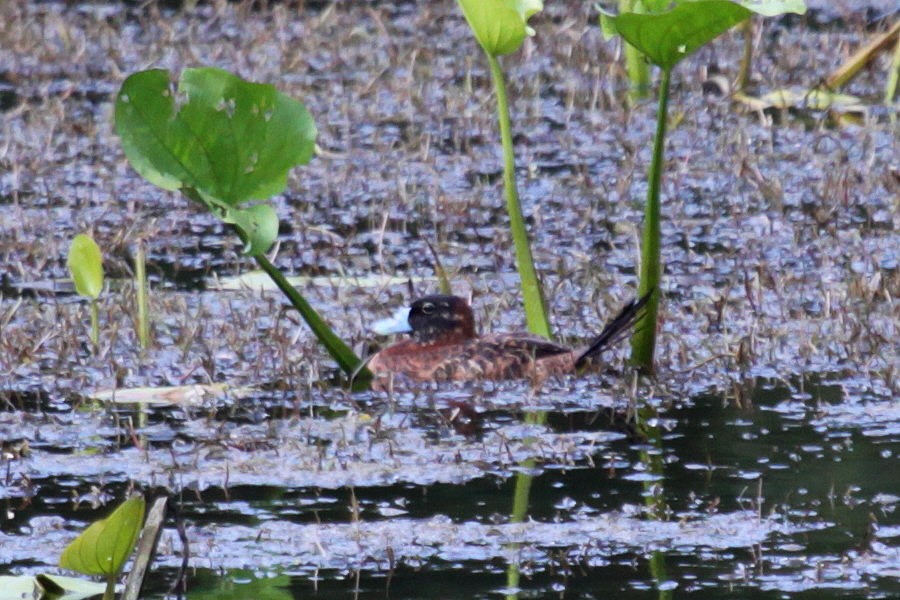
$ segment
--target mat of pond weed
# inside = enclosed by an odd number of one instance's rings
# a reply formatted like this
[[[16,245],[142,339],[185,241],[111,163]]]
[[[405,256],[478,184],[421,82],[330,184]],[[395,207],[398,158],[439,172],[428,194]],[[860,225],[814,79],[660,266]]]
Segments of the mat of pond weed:
[[[879,56],[844,89],[867,108],[848,116],[804,107],[756,113],[702,91],[711,66],[734,78],[744,45],[740,32],[730,32],[675,70],[663,194],[663,303],[656,379],[637,378],[627,366],[627,342],[605,355],[600,370],[533,388],[527,383],[436,385],[388,393],[350,393],[335,385],[337,369],[279,294],[239,282],[254,266],[220,222],[141,180],[127,165],[111,125],[112,98],[125,77],[138,69],[219,66],[303,100],[317,122],[319,155],[289,176],[288,189],[274,201],[282,224],[273,262],[294,277],[308,299],[360,354],[380,344],[365,327],[409,300],[407,281],[419,293],[436,291],[435,254],[459,293],[471,297],[481,331],[511,331],[525,326],[502,190],[502,165],[487,66],[454,3],[215,3],[183,8],[167,3],[0,3],[0,502],[0,575],[55,571],[59,554],[84,526],[108,513],[131,489],[171,492],[181,509],[190,546],[189,596],[256,597],[474,598],[509,595],[642,598],[652,590],[670,597],[891,598],[900,594],[898,339],[900,280],[900,177],[896,123],[881,101],[891,52]],[[506,59],[520,192],[555,331],[565,343],[582,344],[632,293],[655,114],[653,101],[626,108],[614,44],[603,41],[591,3],[547,3],[522,51]],[[758,22],[750,92],[808,88],[825,78],[851,52],[898,17],[890,2],[811,2],[808,15]],[[100,299],[100,344],[89,346],[89,308],[64,283],[69,240],[88,230],[100,244],[110,285]],[[138,240],[148,249],[153,345],[141,351],[134,332],[133,253]],[[185,551],[170,522],[148,582],[147,597],[164,598]],[[520,522],[509,515],[528,484],[529,506]],[[114,390],[160,388],[149,400]]]

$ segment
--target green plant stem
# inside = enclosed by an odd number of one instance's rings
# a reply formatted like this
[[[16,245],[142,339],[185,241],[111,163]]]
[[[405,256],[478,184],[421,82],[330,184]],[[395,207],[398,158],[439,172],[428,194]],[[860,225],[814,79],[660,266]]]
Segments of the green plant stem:
[[[95,350],[99,349],[99,304],[97,298],[91,298],[90,303],[91,329],[90,338]]]
[[[115,595],[116,575],[108,575],[106,581],[106,587],[103,596],[103,600],[115,600]]]
[[[671,70],[663,69],[661,75],[657,116],[657,126],[649,175],[649,184],[644,219],[644,225],[642,239],[639,296],[654,291],[648,303],[646,314],[637,325],[635,333],[632,338],[631,362],[648,373],[653,371],[657,321],[660,295],[661,257],[660,252],[660,199],[661,177],[664,164],[664,149],[666,132],[668,99]]]
[[[536,272],[516,187],[515,174],[515,162],[506,89],[503,75],[498,59],[486,52],[497,98],[498,115],[504,158],[504,188],[511,231],[515,247],[517,265],[521,280],[528,331],[548,338],[552,337],[541,285]]]
[[[510,520],[513,523],[523,523],[527,514],[530,498],[530,491],[533,480],[533,475],[531,475],[535,467],[535,459],[528,459],[518,464],[520,470],[516,475],[516,479],[514,491],[513,505]]]
[[[535,459],[531,458],[518,463],[520,468],[516,476],[513,503],[510,519],[510,523],[521,523],[525,521],[530,501],[530,493],[534,477],[532,473],[536,464]],[[518,589],[520,578],[520,570],[517,561],[511,560],[507,569],[507,588],[511,590]],[[547,412],[532,412],[525,415],[523,420],[525,424],[542,426],[546,423]],[[514,593],[505,597],[511,600],[518,597]],[[511,544],[510,549],[518,549],[518,544]]]
[[[533,476],[529,475],[533,470],[536,464],[534,459],[527,459],[519,464],[520,469],[516,477],[516,484],[514,494],[514,500],[510,520],[511,522],[516,523],[524,522],[529,504],[529,500],[530,492]],[[523,422],[528,425],[543,426],[546,422],[547,416],[546,412],[541,411],[539,412],[530,412],[525,414]]]
[[[657,425],[659,414],[657,408],[646,402],[641,402],[635,413],[635,423],[637,431],[646,439],[645,450],[640,451],[640,459],[645,473],[654,476],[642,483],[645,506],[647,510],[646,515],[649,520],[665,521],[670,511],[665,499],[664,455],[661,428]],[[672,590],[659,589],[666,580],[665,553],[655,550],[649,557],[649,567],[651,576],[656,582],[659,600],[672,600]]]
[[[309,326],[318,340],[323,344],[328,352],[344,372],[349,375],[354,373],[361,361],[349,347],[337,336],[315,310],[287,280],[283,275],[262,253],[254,257],[260,267],[264,270],[277,286],[289,299],[291,303],[298,311]],[[368,382],[372,377],[368,369],[363,368],[356,374],[355,382]]]
[[[135,254],[135,285],[137,306],[138,334],[139,342],[142,349],[146,349],[149,345],[148,295],[146,273],[145,255],[142,242],[139,242]]]
[[[670,589],[660,589],[661,585],[668,580],[665,563],[666,554],[660,550],[656,550],[651,553],[649,561],[649,566],[651,575],[656,582],[658,593],[657,598],[660,600],[671,600],[674,596],[674,590]]]
[[[535,459],[530,458],[518,464],[520,469],[516,475],[512,510],[510,518],[510,523],[524,523],[530,500],[530,492],[534,477],[532,473],[536,463]],[[515,590],[519,588],[521,573],[517,559],[510,559],[507,568],[507,580],[506,587],[510,590]],[[521,546],[517,543],[512,543],[506,547],[511,556],[518,551]],[[519,597],[515,594],[507,594],[506,599],[511,600]]]
[[[630,85],[628,100],[632,104],[638,100],[645,98],[649,95],[650,87],[650,71],[649,64],[644,55],[636,48],[622,39],[626,69]],[[635,0],[619,0],[618,7],[619,14],[630,12],[644,12],[639,8],[635,11]]]

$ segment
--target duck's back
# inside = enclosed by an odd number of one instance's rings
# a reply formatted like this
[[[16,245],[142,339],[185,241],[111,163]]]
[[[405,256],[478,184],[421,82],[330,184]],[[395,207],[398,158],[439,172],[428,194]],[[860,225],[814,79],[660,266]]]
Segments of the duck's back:
[[[394,345],[376,354],[369,363],[369,367],[376,376],[401,374],[413,380],[426,381],[467,381],[485,379],[495,380],[520,378],[546,375],[535,368],[538,362],[550,357],[560,357],[554,363],[574,363],[574,354],[570,349],[533,334],[516,333],[512,334],[491,334],[454,344],[419,344],[409,340]]]

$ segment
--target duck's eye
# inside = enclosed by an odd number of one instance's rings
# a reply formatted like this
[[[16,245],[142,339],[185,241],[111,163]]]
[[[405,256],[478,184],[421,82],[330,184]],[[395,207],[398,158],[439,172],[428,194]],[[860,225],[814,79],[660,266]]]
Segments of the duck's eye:
[[[434,304],[430,302],[425,302],[427,303],[422,304],[421,309],[423,314],[428,315],[432,314],[433,313],[435,309],[435,305]]]

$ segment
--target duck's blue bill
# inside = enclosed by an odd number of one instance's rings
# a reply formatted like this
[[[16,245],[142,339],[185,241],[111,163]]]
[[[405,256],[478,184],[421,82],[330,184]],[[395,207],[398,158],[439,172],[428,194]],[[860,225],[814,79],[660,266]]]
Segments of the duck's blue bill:
[[[407,306],[397,310],[393,316],[388,318],[379,320],[372,324],[371,330],[378,335],[385,335],[412,332],[408,319],[410,310]]]

